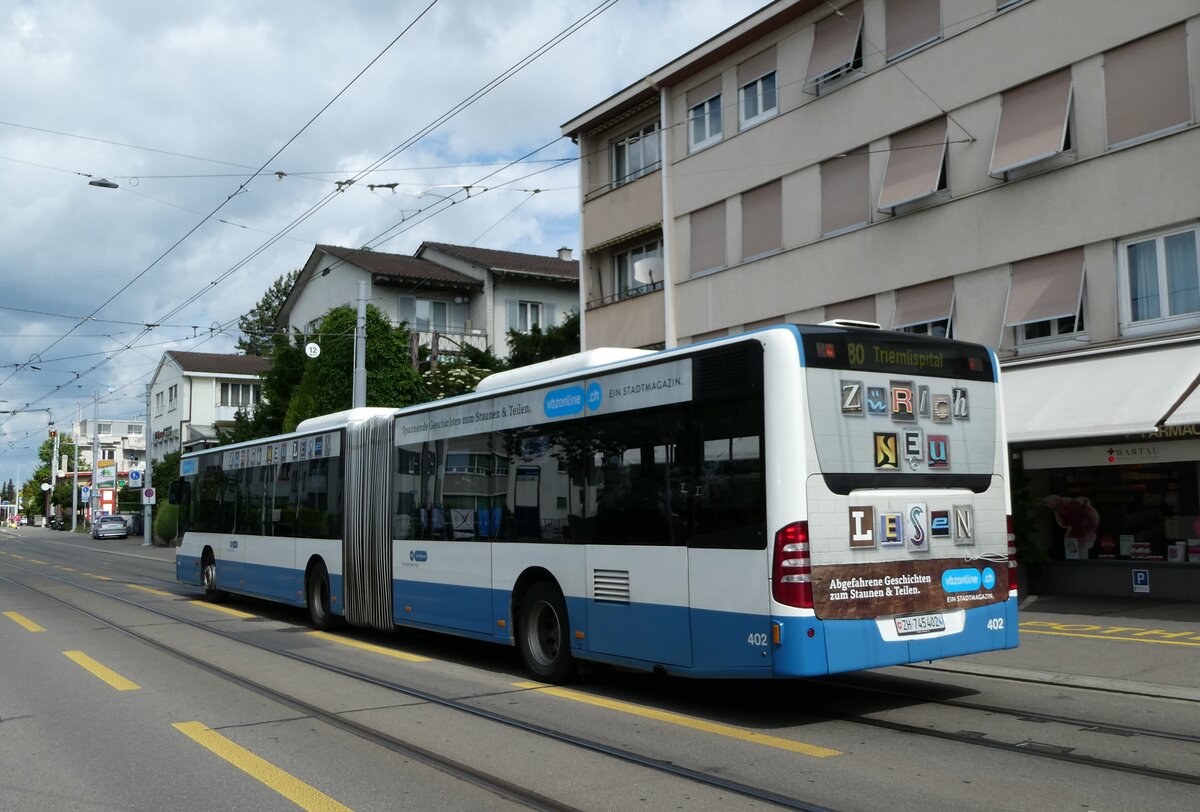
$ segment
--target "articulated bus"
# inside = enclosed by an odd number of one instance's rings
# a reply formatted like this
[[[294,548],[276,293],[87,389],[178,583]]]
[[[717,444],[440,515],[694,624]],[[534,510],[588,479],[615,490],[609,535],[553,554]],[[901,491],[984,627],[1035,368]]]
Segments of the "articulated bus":
[[[805,677],[1016,647],[1018,638],[1006,457],[997,358],[984,346],[923,336],[831,324],[775,327],[668,351],[597,350],[487,377],[474,393],[405,409],[357,409],[305,421],[291,434],[184,455],[171,499],[182,506],[176,577],[219,600],[231,592],[307,608],[313,624],[434,630],[517,647],[528,670],[545,681],[567,680],[579,659],[694,677]]]

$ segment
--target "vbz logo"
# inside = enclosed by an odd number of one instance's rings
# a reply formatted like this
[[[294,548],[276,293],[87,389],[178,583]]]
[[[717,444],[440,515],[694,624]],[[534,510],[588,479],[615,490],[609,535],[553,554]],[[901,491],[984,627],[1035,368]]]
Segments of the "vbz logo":
[[[411,561],[416,562],[423,562],[427,561],[427,552],[423,550],[410,550],[409,556]]]

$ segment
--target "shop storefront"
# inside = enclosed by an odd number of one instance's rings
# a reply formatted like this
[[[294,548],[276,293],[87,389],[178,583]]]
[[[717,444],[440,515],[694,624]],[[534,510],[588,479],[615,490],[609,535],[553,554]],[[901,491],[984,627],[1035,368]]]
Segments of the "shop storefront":
[[[1190,343],[1115,353],[1100,353],[1053,362],[1016,364],[1005,370],[1005,399],[1015,515],[1021,516],[1025,546],[1035,548],[1043,560],[1027,569],[1029,591],[1036,593],[1126,596],[1156,599],[1200,601],[1200,389],[1196,385],[1200,364],[1200,345]]]

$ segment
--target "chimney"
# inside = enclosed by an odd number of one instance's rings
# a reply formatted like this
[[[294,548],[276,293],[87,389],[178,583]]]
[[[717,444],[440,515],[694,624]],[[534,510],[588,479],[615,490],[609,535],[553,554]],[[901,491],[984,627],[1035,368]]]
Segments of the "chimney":
[[[563,247],[558,250],[558,259],[565,261],[572,261],[572,248]]]

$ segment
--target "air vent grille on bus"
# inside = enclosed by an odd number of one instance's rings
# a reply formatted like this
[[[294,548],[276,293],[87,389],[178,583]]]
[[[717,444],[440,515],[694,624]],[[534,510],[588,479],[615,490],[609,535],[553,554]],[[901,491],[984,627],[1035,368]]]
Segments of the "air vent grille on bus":
[[[763,347],[758,341],[749,340],[732,345],[718,348],[698,354],[695,358],[693,369],[694,400],[703,400],[739,396],[744,396],[748,393],[762,391]]]
[[[593,595],[595,600],[606,602],[628,604],[630,600],[630,580],[628,571],[620,570],[594,569],[593,574]]]

